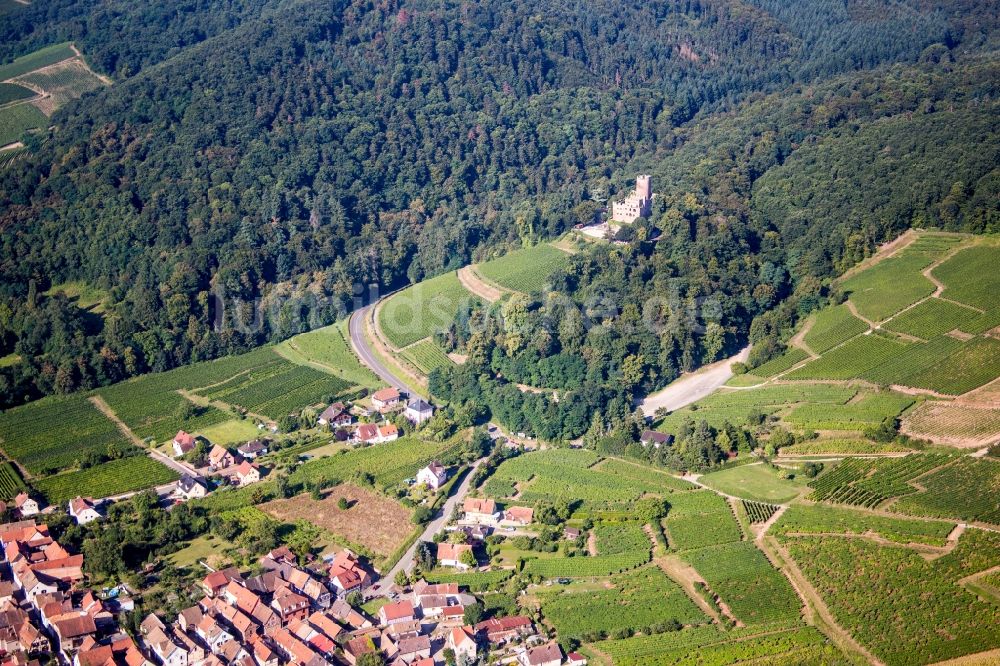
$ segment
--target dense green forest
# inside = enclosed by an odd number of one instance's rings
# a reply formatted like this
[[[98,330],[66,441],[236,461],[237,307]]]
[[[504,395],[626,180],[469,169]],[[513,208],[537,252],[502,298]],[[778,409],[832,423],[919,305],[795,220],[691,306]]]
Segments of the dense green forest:
[[[995,7],[990,2],[693,0],[633,3],[481,2],[190,2],[178,7],[119,1],[61,0],[0,16],[0,59],[10,59],[46,44],[73,39],[94,67],[115,77],[116,84],[58,110],[51,132],[26,137],[28,154],[0,173],[0,354],[21,357],[0,370],[0,402],[7,405],[249,348],[329,321],[352,305],[362,283],[391,288],[468,263],[490,251],[556,235],[594,215],[597,199],[625,189],[638,170],[651,172],[661,197],[653,226],[633,243],[580,256],[558,279],[558,292],[580,304],[597,294],[635,304],[668,287],[681,304],[714,298],[716,313],[650,339],[620,325],[617,344],[554,334],[548,344],[517,345],[496,335],[482,342],[483,364],[559,388],[607,386],[627,376],[626,393],[643,391],[746,341],[748,329],[763,355],[773,353],[798,313],[815,307],[824,296],[823,281],[908,225],[997,230]],[[66,281],[82,281],[105,295],[100,314],[82,311],[70,298],[44,292]],[[521,304],[528,319],[555,316],[551,305],[535,301]],[[579,350],[594,351],[583,365],[569,357]],[[458,326],[450,344],[470,343]],[[270,314],[257,322],[254,302]],[[210,294],[224,294],[224,312]]]

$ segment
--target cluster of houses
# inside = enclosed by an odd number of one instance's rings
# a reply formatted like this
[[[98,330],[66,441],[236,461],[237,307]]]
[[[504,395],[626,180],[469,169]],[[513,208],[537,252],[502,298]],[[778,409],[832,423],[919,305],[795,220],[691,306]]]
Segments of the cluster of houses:
[[[116,612],[132,609],[132,601],[125,595],[117,596],[113,602],[100,599],[90,590],[82,589],[84,556],[70,554],[52,537],[47,526],[30,519],[0,525],[0,544],[3,550],[3,561],[0,568],[0,662],[5,666],[24,666],[54,659],[61,663],[79,666],[153,666],[130,637],[121,631],[116,620]]]
[[[372,618],[347,604],[347,594],[367,591],[374,578],[348,549],[340,552],[331,561],[308,568],[299,566],[294,555],[284,546],[267,554],[260,562],[261,574],[245,578],[235,567],[212,572],[200,582],[204,596],[195,606],[184,609],[170,625],[153,613],[141,623],[141,647],[161,666],[353,666],[367,653],[378,653],[392,666],[439,666],[445,663],[444,650],[449,648],[467,663],[475,660],[484,649],[504,653],[508,661],[527,666],[585,665],[577,654],[565,661],[558,646],[536,635],[532,621],[526,617],[494,618],[472,626],[464,623],[465,607],[476,601],[474,596],[460,592],[457,584],[429,584],[420,580],[407,591],[393,585],[391,593],[394,600],[382,606]]]
[[[77,524],[83,525],[98,520],[102,518],[101,508],[103,503],[92,498],[79,496],[70,500],[67,504],[67,511]],[[14,514],[21,519],[28,519],[38,515],[50,513],[55,510],[55,507],[43,507],[37,499],[31,496],[25,491],[21,491],[10,504]],[[0,512],[7,509],[6,503],[0,501]]]
[[[459,522],[459,525],[514,529],[528,525],[533,521],[534,513],[532,507],[513,506],[501,509],[494,500],[487,498],[469,498],[464,499],[463,508],[463,516]]]

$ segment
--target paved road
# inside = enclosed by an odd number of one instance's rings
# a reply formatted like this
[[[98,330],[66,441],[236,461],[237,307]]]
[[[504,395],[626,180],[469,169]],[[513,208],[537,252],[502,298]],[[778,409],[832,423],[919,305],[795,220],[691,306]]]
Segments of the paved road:
[[[733,375],[730,367],[732,363],[746,360],[749,352],[748,346],[734,356],[704,367],[694,372],[683,376],[660,391],[647,397],[639,404],[645,416],[652,416],[658,409],[663,408],[673,411],[708,396],[728,381]]]
[[[174,459],[154,449],[147,449],[148,455],[155,460],[174,470],[181,475],[199,476],[199,473],[191,466],[188,463]]]
[[[383,586],[390,586],[394,583],[395,577],[399,571],[410,571],[414,562],[415,552],[421,541],[431,541],[434,534],[443,529],[450,519],[456,506],[463,501],[470,488],[472,477],[485,458],[481,458],[475,462],[462,481],[445,503],[438,517],[429,523],[421,535],[400,559],[392,569],[383,576],[377,584],[372,586],[365,594],[369,597],[380,596]]]
[[[349,321],[349,335],[351,347],[364,365],[368,366],[378,377],[388,384],[411,396],[426,400],[426,398],[413,391],[410,387],[379,360],[371,349],[364,333],[364,321],[370,314],[375,305],[368,305],[353,311]]]

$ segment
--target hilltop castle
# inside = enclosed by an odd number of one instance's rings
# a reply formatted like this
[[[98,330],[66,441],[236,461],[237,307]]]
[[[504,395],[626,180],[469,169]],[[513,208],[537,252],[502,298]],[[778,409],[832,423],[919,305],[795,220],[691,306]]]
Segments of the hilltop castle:
[[[648,217],[651,213],[652,196],[651,175],[639,175],[636,179],[636,189],[622,201],[612,201],[612,211],[611,220],[615,222],[630,223],[641,217]]]

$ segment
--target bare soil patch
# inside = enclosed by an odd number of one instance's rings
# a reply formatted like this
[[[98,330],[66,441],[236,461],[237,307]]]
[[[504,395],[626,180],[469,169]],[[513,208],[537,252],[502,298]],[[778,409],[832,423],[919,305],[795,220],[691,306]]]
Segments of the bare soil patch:
[[[470,292],[490,302],[498,301],[505,292],[496,286],[486,281],[476,272],[472,266],[465,266],[457,271],[457,276],[461,284]]]
[[[370,490],[349,484],[341,484],[326,493],[322,500],[317,500],[305,493],[290,499],[276,500],[260,505],[260,509],[284,522],[304,520],[343,538],[366,547],[379,555],[388,556],[405,542],[413,529],[410,510],[395,501]],[[336,505],[342,497],[350,502],[349,509],[343,510]]]

